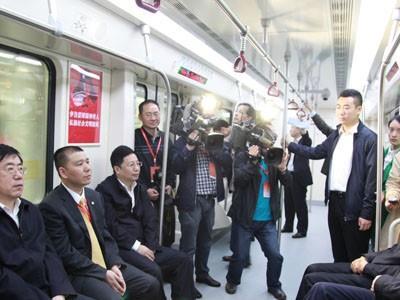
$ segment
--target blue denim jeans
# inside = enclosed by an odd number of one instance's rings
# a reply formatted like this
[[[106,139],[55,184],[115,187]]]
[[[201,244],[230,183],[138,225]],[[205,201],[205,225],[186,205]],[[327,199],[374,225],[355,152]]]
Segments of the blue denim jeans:
[[[226,278],[228,282],[236,285],[240,284],[244,264],[249,254],[249,247],[253,234],[258,241],[264,254],[267,259],[267,268],[266,275],[268,288],[271,289],[280,288],[281,284],[279,280],[282,268],[283,258],[279,251],[278,238],[275,221],[254,221],[249,229],[235,222],[232,223],[231,232],[231,241],[233,253],[232,261],[230,262],[228,272]]]
[[[195,256],[195,270],[196,276],[201,277],[206,275],[209,273],[208,260],[212,242],[212,229],[214,224],[215,214],[214,208],[215,206],[215,201],[214,197],[197,195],[196,200],[196,205],[194,211],[179,211],[179,219],[181,226],[180,250],[192,257]]]

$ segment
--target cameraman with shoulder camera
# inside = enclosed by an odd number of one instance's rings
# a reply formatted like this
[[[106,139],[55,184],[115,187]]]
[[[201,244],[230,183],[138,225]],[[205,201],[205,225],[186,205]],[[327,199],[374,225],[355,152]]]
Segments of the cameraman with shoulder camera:
[[[200,139],[200,131],[196,129],[191,129],[187,138],[181,137],[174,143],[174,155],[172,161],[172,166],[175,172],[180,175],[180,178],[176,202],[178,208],[182,234],[180,242],[180,250],[192,256],[195,255],[196,281],[215,287],[220,286],[220,282],[213,279],[209,274],[209,269],[207,264],[211,246],[211,236],[215,215],[214,209],[216,196],[218,201],[222,201],[225,196],[221,169],[227,169],[232,163],[231,156],[227,150],[223,147],[214,151],[208,151],[204,145],[199,143]]]
[[[248,103],[242,102],[237,105],[233,117],[233,122],[234,126],[231,132],[230,141],[230,149],[232,153],[232,156],[234,156],[234,152],[240,150],[241,148],[245,149],[245,145],[241,143],[236,143],[237,140],[243,140],[244,142],[243,134],[242,130],[238,130],[238,126],[245,126],[254,125],[256,116],[256,112],[252,105]],[[222,261],[230,262],[232,259],[232,255],[226,255],[222,257]],[[246,268],[251,265],[250,258],[250,249],[248,252],[249,254],[245,262],[245,266]],[[232,190],[231,181],[233,178],[230,179],[229,185]],[[230,248],[233,252],[231,243],[230,241]],[[251,240],[254,241],[254,236]],[[233,177],[233,171],[232,174]]]
[[[234,164],[234,184],[235,190],[233,194],[232,205],[228,213],[232,219],[231,236],[231,245],[233,253],[226,278],[227,282],[225,288],[226,292],[230,294],[234,294],[240,282],[244,264],[249,252],[249,247],[252,235],[258,240],[264,253],[268,260],[267,265],[267,280],[268,292],[272,294],[276,299],[286,299],[286,295],[281,288],[281,284],[279,280],[282,268],[283,258],[279,251],[276,221],[281,216],[280,205],[280,200],[278,184],[279,179],[284,185],[289,185],[291,181],[291,176],[286,170],[287,157],[285,155],[278,167],[268,164],[265,159],[268,149],[264,149],[257,145],[251,145],[247,151],[241,150],[236,154]]]

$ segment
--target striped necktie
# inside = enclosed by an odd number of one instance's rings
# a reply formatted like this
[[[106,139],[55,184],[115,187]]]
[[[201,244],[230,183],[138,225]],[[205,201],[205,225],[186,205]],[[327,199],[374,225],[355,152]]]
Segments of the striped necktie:
[[[82,197],[79,202],[78,207],[80,211],[86,225],[89,235],[91,243],[92,255],[91,260],[95,263],[106,269],[106,265],[104,259],[101,248],[98,241],[97,237],[92,225],[91,220],[91,216],[87,203],[86,198]]]

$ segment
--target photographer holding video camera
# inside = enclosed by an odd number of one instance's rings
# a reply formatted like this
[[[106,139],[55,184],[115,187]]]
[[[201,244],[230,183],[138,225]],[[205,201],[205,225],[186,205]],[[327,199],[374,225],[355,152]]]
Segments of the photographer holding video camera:
[[[223,147],[223,134],[208,134],[212,126],[211,117],[200,115],[193,118],[194,106],[189,106],[185,110],[183,118],[186,127],[190,128],[186,131],[182,131],[182,126],[177,124],[180,118],[172,118],[175,123],[171,131],[181,136],[174,144],[174,155],[171,164],[174,170],[180,176],[176,200],[181,228],[180,250],[192,256],[195,255],[196,281],[215,287],[221,284],[210,276],[207,264],[211,246],[211,234],[214,223],[215,211],[214,213],[215,199],[222,201],[225,196],[221,170],[229,167],[233,162],[227,149]],[[187,122],[188,118],[192,121]]]
[[[287,156],[283,154],[283,149],[271,148],[276,139],[276,135],[266,126],[261,123],[251,128],[242,127],[241,131],[237,131],[233,137],[232,142],[236,150],[234,162],[234,190],[231,207],[227,215],[232,218],[231,239],[231,246],[233,253],[226,278],[227,282],[225,288],[227,293],[234,294],[240,282],[244,264],[248,256],[250,241],[253,236],[258,240],[264,253],[268,260],[267,265],[267,279],[268,291],[277,299],[287,299],[283,291],[279,279],[281,273],[283,258],[279,251],[276,222],[281,216],[279,187],[278,180],[285,185],[291,185],[291,175],[286,170]]]

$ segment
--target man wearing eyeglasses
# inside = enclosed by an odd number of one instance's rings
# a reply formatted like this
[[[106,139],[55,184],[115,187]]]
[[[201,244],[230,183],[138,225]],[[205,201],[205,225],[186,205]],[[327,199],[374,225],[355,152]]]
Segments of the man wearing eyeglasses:
[[[142,127],[135,129],[135,152],[140,160],[143,164],[138,181],[146,187],[148,197],[155,205],[158,212],[159,210],[160,189],[161,179],[161,170],[163,159],[165,137],[163,132],[158,129],[160,122],[160,109],[158,103],[153,100],[146,100],[139,105],[139,118],[142,123]],[[164,215],[164,227],[166,226],[165,221],[169,221],[169,224],[174,226],[169,231],[172,236],[168,236],[168,232],[163,229],[163,246],[169,246],[174,242],[175,226],[175,216],[173,215],[166,220],[165,211]],[[175,183],[175,175],[169,166],[167,172],[166,184],[165,191],[167,195],[166,199],[171,199],[167,196],[172,196],[172,189]],[[168,148],[168,167],[172,158],[171,147]],[[171,140],[168,145],[172,145]]]
[[[82,148],[75,146],[66,146],[57,150],[54,155],[55,165],[62,183],[46,196],[39,206],[44,218],[47,232],[71,279],[71,283],[78,292],[98,300],[120,300],[123,294],[126,299],[161,300],[161,288],[156,278],[123,261],[118,252],[118,247],[108,230],[105,221],[103,199],[99,193],[86,187],[91,181],[91,168],[89,160]]]
[[[172,283],[171,294],[173,300],[190,300],[195,298],[195,292],[193,278],[193,263],[191,258],[186,254],[171,248],[158,245],[157,224],[157,213],[148,197],[145,186],[137,182],[141,169],[142,164],[133,150],[126,146],[119,146],[112,152],[110,160],[114,173],[97,186],[96,190],[103,195],[106,211],[106,222],[111,233],[117,242],[121,256],[125,261],[154,276],[159,280],[161,286],[163,286],[163,278]]]
[[[46,237],[44,225],[40,212],[36,206],[21,197],[24,187],[24,172],[23,161],[19,152],[14,148],[4,144],[0,144],[0,234],[1,238],[0,249],[0,299],[10,299],[17,300],[21,299],[41,300],[45,299],[62,300],[77,295],[69,280],[60,260]],[[89,299],[84,296],[77,299]]]

